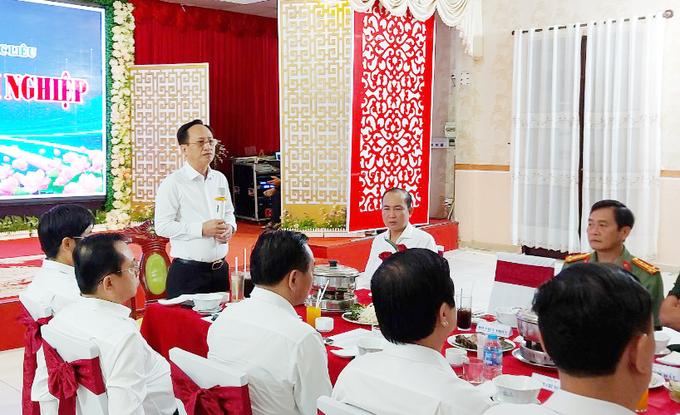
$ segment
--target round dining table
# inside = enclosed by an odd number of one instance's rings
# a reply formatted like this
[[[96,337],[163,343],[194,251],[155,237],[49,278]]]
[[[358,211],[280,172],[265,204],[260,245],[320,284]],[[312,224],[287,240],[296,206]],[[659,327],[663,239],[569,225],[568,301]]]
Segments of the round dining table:
[[[211,322],[192,309],[177,305],[163,305],[156,303],[147,306],[141,325],[141,333],[151,347],[167,359],[169,350],[175,346],[195,354],[206,357],[208,352],[207,335]],[[680,413],[680,404],[671,400],[665,386],[649,389],[648,408],[647,415],[674,415]],[[509,351],[504,354],[503,363],[503,374],[530,376],[535,373],[554,378],[558,377],[558,371],[525,363],[517,359]],[[371,330],[370,326],[356,324],[341,318],[341,313],[322,313],[322,315],[332,317],[334,321],[334,327],[331,332],[323,334],[325,338],[359,328]],[[331,381],[334,385],[338,376],[352,358],[341,357],[331,352],[335,347],[326,344],[328,356],[328,368]],[[362,305],[371,303],[371,298],[368,290],[359,290],[355,294]],[[539,401],[543,402],[553,393],[543,388],[539,395]],[[305,320],[305,307],[301,305],[295,307],[296,312]],[[446,341],[442,346],[441,353],[445,355],[445,350],[452,346]],[[453,368],[458,375],[462,377],[462,368]],[[470,333],[455,330],[450,334]],[[510,340],[518,335],[514,329]],[[468,352],[472,358],[476,353]]]

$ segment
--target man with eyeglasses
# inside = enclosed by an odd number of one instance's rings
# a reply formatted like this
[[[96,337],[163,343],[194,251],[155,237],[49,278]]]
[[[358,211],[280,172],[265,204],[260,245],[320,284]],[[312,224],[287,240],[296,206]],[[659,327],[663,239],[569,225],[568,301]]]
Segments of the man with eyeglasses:
[[[77,301],[80,296],[80,292],[77,285],[73,265],[73,252],[78,241],[91,234],[94,223],[94,217],[88,209],[80,205],[72,204],[64,204],[56,206],[45,212],[39,217],[38,234],[41,247],[46,256],[41,267],[27,288],[26,295],[35,302],[51,308],[53,313],[58,313],[64,306]]]
[[[177,137],[182,153],[187,158],[184,166],[166,177],[158,188],[155,206],[155,227],[157,234],[169,238],[171,245],[170,255],[174,258],[169,270],[166,289],[167,297],[172,299],[182,294],[225,291],[229,291],[229,266],[225,260],[228,249],[228,242],[237,228],[227,178],[220,172],[210,168],[210,164],[213,160],[217,141],[213,137],[212,128],[199,120],[194,120],[178,128]]]
[[[123,304],[135,295],[139,284],[139,266],[121,234],[114,233],[105,233],[89,236],[79,243],[74,251],[75,275],[82,295],[76,303],[67,306],[47,324],[55,331],[67,337],[93,343],[99,350],[99,358],[108,401],[108,414],[172,415],[176,413],[177,407],[173,392],[169,363],[148,345],[140,333],[138,323],[130,318],[130,309]],[[38,366],[31,393],[32,400],[39,401],[42,415],[58,415],[58,400],[49,393],[47,370],[43,350],[38,351]]]

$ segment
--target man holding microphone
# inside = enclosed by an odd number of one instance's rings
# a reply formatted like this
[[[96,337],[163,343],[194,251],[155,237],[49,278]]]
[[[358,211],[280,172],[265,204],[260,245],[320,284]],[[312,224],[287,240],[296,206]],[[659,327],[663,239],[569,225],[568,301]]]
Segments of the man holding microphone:
[[[169,238],[171,245],[170,255],[174,258],[169,270],[166,289],[168,299],[187,293],[229,291],[229,266],[225,260],[228,249],[228,242],[236,229],[234,210],[226,177],[220,172],[209,168],[214,157],[217,140],[213,139],[212,129],[200,120],[194,120],[178,128],[177,137],[182,153],[187,158],[184,166],[167,176],[158,188],[155,207],[155,228],[158,235]]]

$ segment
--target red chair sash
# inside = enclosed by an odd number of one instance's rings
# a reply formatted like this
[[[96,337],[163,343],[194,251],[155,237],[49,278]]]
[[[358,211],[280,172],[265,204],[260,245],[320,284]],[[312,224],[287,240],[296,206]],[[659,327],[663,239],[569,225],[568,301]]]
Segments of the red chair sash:
[[[42,340],[40,332],[40,327],[50,321],[52,317],[39,318],[36,322],[21,302],[20,314],[16,321],[22,323],[26,328],[23,368],[22,410],[22,415],[40,415],[39,404],[31,401],[31,390],[34,379],[37,366],[36,354],[42,344]]]
[[[45,357],[48,375],[48,387],[51,394],[59,399],[59,415],[75,415],[76,393],[79,383],[96,395],[103,394],[106,390],[105,385],[101,369],[99,357],[92,359],[82,359],[71,362],[65,362],[54,349],[47,342],[43,341],[43,350]]]
[[[207,389],[199,388],[197,384],[192,380],[177,366],[172,362],[170,362],[172,383],[175,396],[183,402],[188,415],[200,415],[237,414],[252,415],[252,409],[249,394],[248,385],[237,387],[227,387],[217,386]]]
[[[544,282],[554,276],[554,269],[550,267],[546,267],[509,262],[498,260],[496,270],[495,281],[516,285],[520,285],[532,288],[537,288]]]

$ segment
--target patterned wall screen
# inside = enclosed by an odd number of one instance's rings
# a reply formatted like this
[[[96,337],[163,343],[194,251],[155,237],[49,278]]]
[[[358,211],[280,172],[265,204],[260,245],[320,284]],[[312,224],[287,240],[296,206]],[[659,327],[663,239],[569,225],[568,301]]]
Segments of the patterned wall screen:
[[[280,0],[279,5],[279,24],[280,76],[282,180],[283,208],[296,215],[307,214],[314,217],[322,205],[346,205],[348,198],[348,178],[350,98],[351,88],[351,25],[352,13],[347,1],[343,1],[332,7],[327,6],[315,0]]]
[[[131,125],[133,151],[132,155],[133,175],[132,198],[133,209],[154,202],[156,190],[163,178],[183,165],[183,158],[176,140],[176,133],[179,126],[194,119],[200,119],[209,124],[209,104],[208,63],[196,64],[166,65],[144,65],[134,66],[131,71],[133,78],[133,107]]]
[[[355,13],[354,28],[354,72],[352,110],[352,127],[350,201],[348,209],[348,227],[350,231],[382,227],[381,210],[381,195],[389,188],[400,187],[410,191],[413,197],[414,209],[411,223],[428,223],[430,143],[433,67],[434,17],[422,23],[408,14],[402,17],[392,15],[377,2],[368,13]]]

